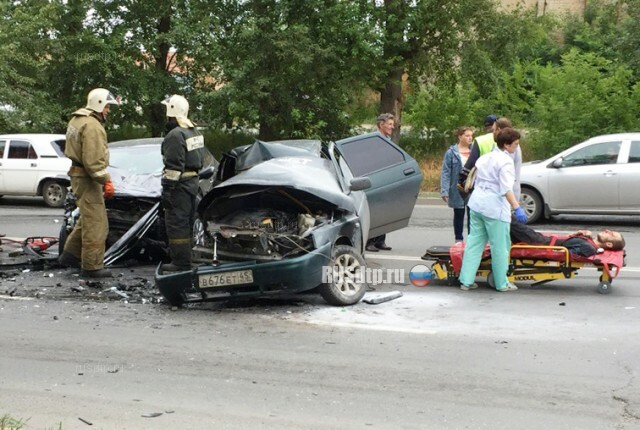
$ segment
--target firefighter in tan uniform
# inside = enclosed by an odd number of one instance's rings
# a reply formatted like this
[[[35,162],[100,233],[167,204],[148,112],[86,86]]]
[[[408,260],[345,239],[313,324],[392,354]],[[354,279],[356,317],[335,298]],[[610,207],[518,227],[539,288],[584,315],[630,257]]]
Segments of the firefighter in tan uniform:
[[[187,100],[179,95],[173,95],[162,102],[166,105],[167,125],[167,133],[161,145],[164,167],[162,178],[162,203],[164,210],[166,231],[169,243],[171,263],[163,265],[163,271],[182,271],[191,269],[192,232],[195,219],[196,201],[199,185],[198,172],[203,168],[204,148],[204,139],[193,123],[187,118],[189,107]]]
[[[113,197],[114,189],[109,174],[106,169],[109,163],[109,157],[106,132],[103,126],[110,109],[110,104],[118,104],[116,98],[106,89],[99,88],[91,91],[88,96],[87,106],[74,112],[67,128],[65,150],[65,155],[72,160],[72,166],[69,171],[72,189],[77,199],[77,205],[80,211],[80,218],[66,241],[64,249],[59,259],[61,265],[72,267],[81,267],[81,275],[94,278],[112,277],[111,272],[104,268],[105,243],[108,232],[108,223],[104,199]]]

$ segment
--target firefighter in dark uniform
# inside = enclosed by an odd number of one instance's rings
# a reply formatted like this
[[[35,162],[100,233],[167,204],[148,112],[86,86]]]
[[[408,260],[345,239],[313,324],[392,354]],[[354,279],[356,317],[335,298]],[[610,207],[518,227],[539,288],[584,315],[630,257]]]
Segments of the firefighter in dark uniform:
[[[111,272],[104,268],[105,243],[108,232],[108,222],[104,199],[113,197],[114,189],[109,174],[106,169],[109,163],[109,157],[106,132],[103,126],[109,112],[111,104],[118,104],[118,100],[106,89],[96,88],[89,93],[86,107],[74,112],[68,126],[66,135],[65,154],[73,162],[68,174],[71,179],[71,187],[77,199],[77,205],[80,211],[80,218],[66,241],[64,249],[59,258],[60,265],[71,267],[81,267],[81,276],[99,278],[112,277]]]
[[[196,201],[199,185],[198,172],[203,168],[204,148],[204,138],[188,118],[189,105],[186,99],[179,95],[172,95],[161,103],[166,105],[167,125],[167,133],[162,143],[161,149],[164,165],[162,180],[162,204],[164,209],[166,230],[169,244],[171,263],[163,265],[163,271],[182,271],[191,269],[192,231],[195,219],[196,207]]]

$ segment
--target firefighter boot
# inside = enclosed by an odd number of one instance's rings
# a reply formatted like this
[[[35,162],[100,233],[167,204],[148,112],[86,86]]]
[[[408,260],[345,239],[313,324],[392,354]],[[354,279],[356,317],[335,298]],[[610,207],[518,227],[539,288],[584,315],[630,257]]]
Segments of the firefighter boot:
[[[88,270],[82,269],[80,273],[81,278],[82,277],[93,278],[113,278],[113,274],[107,269]]]
[[[58,258],[58,262],[61,266],[75,268],[80,268],[81,266],[81,262],[79,258],[69,252],[64,251]]]

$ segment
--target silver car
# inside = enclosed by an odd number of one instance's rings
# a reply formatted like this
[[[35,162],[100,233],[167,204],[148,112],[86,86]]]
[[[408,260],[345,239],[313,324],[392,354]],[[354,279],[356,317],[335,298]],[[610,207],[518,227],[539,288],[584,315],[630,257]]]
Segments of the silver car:
[[[636,215],[640,215],[640,133],[623,133],[593,137],[543,161],[536,161],[523,164],[521,174],[521,183],[522,187],[521,204],[527,213],[530,222],[534,222],[542,217],[560,214]]]

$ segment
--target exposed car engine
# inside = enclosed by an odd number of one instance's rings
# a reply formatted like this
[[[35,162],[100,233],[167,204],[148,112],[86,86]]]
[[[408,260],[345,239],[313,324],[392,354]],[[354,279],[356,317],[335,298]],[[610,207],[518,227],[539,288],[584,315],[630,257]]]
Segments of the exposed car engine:
[[[217,252],[221,257],[244,260],[248,259],[271,260],[278,260],[309,251],[313,248],[313,242],[310,235],[313,228],[326,222],[326,217],[322,214],[316,215],[304,214],[272,209],[261,209],[252,211],[238,211],[223,217],[216,222],[209,222],[208,231],[217,241]]]

